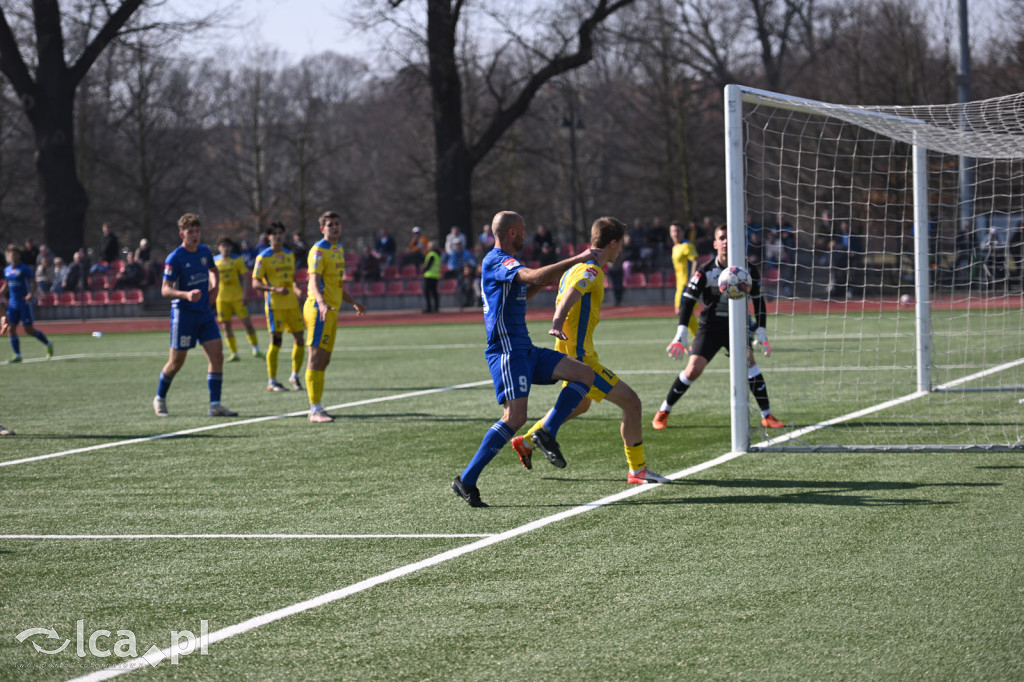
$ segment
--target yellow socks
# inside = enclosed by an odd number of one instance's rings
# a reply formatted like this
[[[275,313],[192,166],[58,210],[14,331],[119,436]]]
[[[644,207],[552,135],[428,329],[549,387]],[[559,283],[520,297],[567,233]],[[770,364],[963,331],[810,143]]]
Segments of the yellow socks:
[[[633,471],[637,471],[645,466],[645,460],[643,443],[641,442],[632,446],[625,446],[625,453],[629,469]]]
[[[231,354],[237,354],[237,339],[233,336],[228,336],[225,340],[229,350]]]
[[[246,332],[246,336],[249,343],[252,348],[258,350],[258,338],[256,333],[250,333]]]
[[[293,346],[291,358],[292,360],[292,374],[298,374],[302,367],[304,356],[304,345],[297,343]]]
[[[281,346],[271,344],[266,355],[266,360],[268,375],[269,379],[276,379],[276,375],[278,366],[278,359]]]
[[[320,404],[322,396],[324,384],[324,370],[318,370],[306,369],[306,386],[310,404],[315,405]]]

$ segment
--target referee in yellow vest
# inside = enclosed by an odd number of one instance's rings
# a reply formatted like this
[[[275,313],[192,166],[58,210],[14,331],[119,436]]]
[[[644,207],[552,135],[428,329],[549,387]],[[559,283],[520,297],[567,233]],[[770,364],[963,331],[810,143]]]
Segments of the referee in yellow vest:
[[[438,284],[441,274],[441,258],[438,252],[438,242],[431,240],[428,245],[422,273],[425,304],[424,313],[439,313],[439,301]]]

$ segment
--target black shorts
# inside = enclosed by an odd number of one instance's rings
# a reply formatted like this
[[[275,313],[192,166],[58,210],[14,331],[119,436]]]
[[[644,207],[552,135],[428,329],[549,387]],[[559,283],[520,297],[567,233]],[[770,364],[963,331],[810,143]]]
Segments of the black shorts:
[[[699,324],[691,349],[691,354],[705,358],[708,362],[716,355],[719,350],[724,348],[728,355],[729,339],[729,327],[727,318],[721,321],[708,324]],[[747,334],[747,347],[751,346],[750,334]]]

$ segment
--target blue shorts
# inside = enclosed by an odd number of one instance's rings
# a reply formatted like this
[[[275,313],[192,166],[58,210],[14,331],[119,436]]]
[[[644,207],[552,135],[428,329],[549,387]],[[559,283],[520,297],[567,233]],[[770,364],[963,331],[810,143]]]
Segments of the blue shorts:
[[[17,307],[8,307],[7,310],[8,323],[12,329],[19,323],[25,326],[30,326],[34,324],[34,317],[32,305],[27,304]]]
[[[514,399],[528,396],[533,384],[549,385],[558,381],[552,376],[556,366],[566,355],[552,349],[531,346],[526,352],[520,351],[513,354],[490,354],[486,356],[493,380],[497,402],[501,404]]]
[[[220,338],[220,334],[213,310],[199,311],[189,311],[172,308],[171,315],[171,331],[170,348],[178,350],[188,350],[194,347],[197,341],[201,344],[211,340]]]

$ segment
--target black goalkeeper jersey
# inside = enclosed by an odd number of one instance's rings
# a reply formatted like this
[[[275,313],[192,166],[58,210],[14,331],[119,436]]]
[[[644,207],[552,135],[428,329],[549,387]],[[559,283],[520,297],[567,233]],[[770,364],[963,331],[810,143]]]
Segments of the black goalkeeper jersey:
[[[700,314],[699,325],[721,324],[726,325],[728,320],[728,299],[721,305],[723,298],[718,288],[718,279],[724,267],[718,264],[717,258],[713,258],[706,263],[697,268],[684,288],[680,310],[679,325],[687,325],[697,302],[702,302],[704,307]],[[754,263],[748,261],[745,266],[751,278],[751,288],[749,296],[754,305],[754,313],[758,327],[766,327],[766,308],[761,293],[761,282],[760,271]]]

